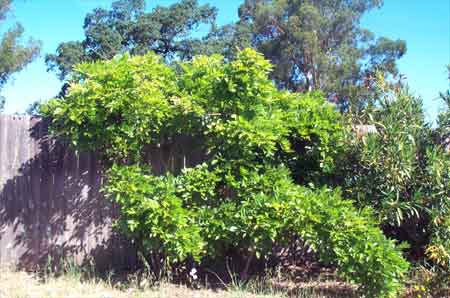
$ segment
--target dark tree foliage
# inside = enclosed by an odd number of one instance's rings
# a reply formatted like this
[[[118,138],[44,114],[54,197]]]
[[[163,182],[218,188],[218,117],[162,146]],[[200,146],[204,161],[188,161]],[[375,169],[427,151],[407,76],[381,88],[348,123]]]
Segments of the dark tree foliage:
[[[376,39],[371,32],[361,27],[360,22],[363,15],[370,10],[382,6],[382,0],[250,0],[246,0],[239,9],[239,20],[232,29],[226,27],[221,31],[226,33],[221,45],[216,45],[216,49],[225,49],[225,54],[232,48],[251,45],[263,53],[275,66],[273,76],[279,87],[294,91],[322,90],[328,95],[329,99],[341,104],[345,108],[359,109],[372,94],[372,80],[376,71],[381,71],[391,75],[398,75],[396,61],[403,56],[406,50],[406,43],[401,40],[393,40],[383,37]],[[214,45],[218,41],[213,34],[210,42]]]
[[[86,16],[84,23],[85,39],[81,41],[64,42],[59,45],[55,54],[46,55],[46,62],[49,70],[57,72],[59,79],[65,80],[75,64],[83,62],[110,59],[116,55],[125,52],[130,52],[134,54],[143,54],[151,50],[163,56],[166,60],[170,61],[176,58],[184,59],[192,56],[193,48],[200,41],[192,37],[192,33],[202,25],[214,24],[217,9],[208,5],[199,5],[196,0],[183,0],[168,7],[157,6],[150,12],[145,12],[145,0],[119,0],[114,2],[109,10],[99,8],[95,9]]]
[[[250,27],[244,26],[238,22],[234,24],[229,24],[221,27],[213,26],[211,31],[199,41],[193,49],[196,55],[211,55],[217,53],[222,54],[226,60],[230,60],[234,59],[239,51],[244,48],[252,48],[252,32]]]
[[[13,74],[21,70],[37,56],[40,50],[40,43],[34,40],[30,39],[27,43],[23,43],[22,38],[25,29],[19,24],[15,24],[0,37],[0,90],[6,84]],[[12,0],[0,0],[0,22],[5,21],[12,6]],[[4,104],[4,99],[0,96],[0,112],[3,108]]]
[[[86,16],[84,27],[85,33],[85,40],[61,43],[56,53],[46,56],[48,68],[57,72],[60,79],[64,81],[74,65],[81,62],[110,59],[117,54],[128,51],[132,54],[143,54],[150,50],[162,55],[167,61],[190,59],[194,55],[220,53],[229,59],[233,59],[238,49],[253,47],[262,52],[275,66],[272,77],[280,88],[296,91],[323,90],[330,100],[340,104],[344,110],[351,109],[357,112],[369,100],[374,97],[373,79],[375,72],[384,72],[386,77],[399,75],[395,62],[403,56],[406,50],[405,42],[400,40],[395,41],[384,37],[377,38],[369,31],[361,27],[360,21],[365,12],[383,5],[381,0],[294,0],[290,1],[278,0],[246,0],[239,9],[239,22],[221,27],[215,27],[216,9],[208,5],[199,5],[196,0],[183,0],[168,7],[158,6],[150,12],[144,12],[145,0],[118,0],[112,4],[111,10],[97,9]],[[211,29],[206,36],[194,38],[192,33],[201,26],[211,24]]]

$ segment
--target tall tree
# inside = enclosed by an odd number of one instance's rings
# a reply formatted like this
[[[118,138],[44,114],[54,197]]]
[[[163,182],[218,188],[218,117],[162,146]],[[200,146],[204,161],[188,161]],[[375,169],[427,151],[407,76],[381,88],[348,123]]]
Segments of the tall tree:
[[[46,56],[46,62],[49,70],[56,71],[61,80],[65,80],[75,64],[82,62],[110,59],[117,54],[128,51],[134,54],[143,54],[150,50],[164,56],[166,60],[170,61],[176,58],[184,59],[192,56],[194,46],[199,43],[198,39],[192,37],[192,33],[200,26],[214,23],[216,16],[216,9],[208,5],[199,5],[197,0],[183,0],[168,7],[157,6],[150,12],[145,12],[145,0],[120,0],[113,2],[110,10],[99,8],[95,9],[85,17],[84,25],[85,39],[81,41],[73,41],[61,43],[58,47],[56,53]]]
[[[234,47],[241,47],[240,42],[244,42],[243,48],[247,42],[265,54],[275,67],[273,76],[279,87],[295,91],[323,90],[330,99],[339,103],[345,108],[351,107],[359,108],[366,99],[372,96],[372,82],[375,72],[383,72],[387,75],[398,75],[396,60],[403,56],[406,50],[406,43],[401,40],[393,40],[383,37],[376,39],[371,32],[361,27],[360,20],[366,12],[382,5],[382,0],[246,0],[239,9],[239,19],[231,36],[222,40],[226,45],[217,46],[217,48],[227,49]],[[216,41],[213,36],[211,43]]]
[[[17,23],[5,32],[1,38],[0,36],[0,91],[12,76],[15,73],[20,71],[38,55],[40,50],[40,43],[32,39],[24,43],[23,38],[24,28],[18,23]],[[0,22],[5,21],[12,6],[12,0],[0,0]],[[4,98],[0,96],[0,111],[3,110],[4,104]]]

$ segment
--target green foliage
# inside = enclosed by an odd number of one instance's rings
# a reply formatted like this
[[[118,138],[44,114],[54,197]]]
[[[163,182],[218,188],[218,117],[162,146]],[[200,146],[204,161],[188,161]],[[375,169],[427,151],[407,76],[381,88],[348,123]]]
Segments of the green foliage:
[[[432,198],[435,203],[431,206],[430,211],[431,217],[430,240],[426,247],[425,255],[431,261],[434,266],[430,269],[434,272],[431,279],[431,285],[435,287],[439,286],[446,287],[450,284],[450,207],[449,199],[450,197],[450,99],[450,90],[445,93],[440,94],[447,108],[438,115],[438,126],[435,131],[435,136],[440,147],[432,151],[428,154],[430,164],[427,169],[432,187]],[[450,79],[450,65],[449,68],[449,81]]]
[[[310,189],[297,184],[316,181],[333,169],[342,133],[341,116],[319,93],[297,94],[278,90],[268,77],[272,67],[258,52],[245,48],[233,61],[225,62],[222,56],[200,56],[172,68],[165,65],[159,57],[151,53],[138,57],[122,56],[110,61],[78,65],[73,76],[74,80],[65,98],[53,100],[41,107],[41,112],[51,118],[51,131],[80,148],[100,151],[107,162],[113,163],[104,190],[108,197],[119,204],[121,212],[118,224],[126,235],[133,239],[147,256],[157,254],[172,263],[191,257],[200,262],[204,257],[221,258],[234,249],[249,260],[269,256],[275,243],[286,243],[296,235],[305,240],[324,262],[336,265],[344,277],[359,284],[369,297],[393,297],[401,285],[401,279],[407,265],[391,241],[385,238],[368,211],[359,212],[347,201],[342,200],[339,192],[325,189]],[[158,176],[148,166],[148,146],[173,144],[174,140],[183,136],[198,140],[191,149],[204,153],[202,163]]]
[[[427,246],[437,252],[435,245],[448,245],[448,219],[450,215],[450,154],[440,141],[436,142],[435,131],[425,122],[421,99],[412,96],[405,87],[397,90],[385,89],[381,81],[380,100],[366,111],[366,115],[362,118],[365,124],[376,127],[376,132],[356,137],[352,132],[348,136],[345,159],[339,162],[337,177],[343,180],[345,196],[354,199],[361,207],[373,207],[386,233],[401,241],[407,241],[410,246],[410,257],[414,260],[422,260]]]
[[[287,178],[281,179],[277,177],[276,183],[267,188],[273,193],[265,194],[257,193],[245,201],[242,213],[249,223],[242,231],[246,233],[253,230],[264,229],[259,234],[261,238],[271,235],[270,231],[278,237],[292,233],[298,233],[312,248],[318,252],[322,260],[337,264],[342,274],[352,281],[362,285],[367,294],[382,297],[395,291],[399,286],[401,274],[407,267],[405,262],[392,248],[392,243],[386,240],[376,226],[369,213],[358,214],[349,201],[342,201],[339,192],[333,192],[327,189],[313,190],[292,185]],[[280,235],[276,235],[277,230]]]
[[[43,115],[52,115],[54,133],[68,140],[74,145],[87,150],[97,150],[105,154],[105,158],[115,161],[138,161],[142,159],[147,145],[166,143],[175,136],[185,134],[206,138],[205,150],[212,152],[211,156],[236,163],[240,161],[244,164],[249,160],[251,167],[254,160],[270,160],[275,163],[293,156],[294,151],[300,151],[317,170],[332,162],[332,153],[340,135],[340,115],[318,94],[301,95],[277,91],[267,76],[271,66],[255,51],[247,50],[240,53],[240,59],[228,64],[219,56],[201,56],[188,63],[180,64],[181,72],[178,77],[173,69],[163,64],[159,56],[151,53],[144,56],[131,57],[127,55],[107,62],[81,64],[75,70],[73,83],[68,94],[63,100],[55,99],[41,106],[40,111]]]
[[[13,74],[20,71],[38,55],[40,50],[40,43],[32,39],[30,39],[25,45],[22,41],[22,38],[24,31],[23,27],[19,24],[15,24],[13,27],[5,31],[0,39],[0,89],[4,86]],[[12,6],[12,0],[0,0],[0,22],[5,20],[6,17]],[[0,111],[3,109],[4,101],[2,97],[0,97]]]
[[[275,243],[288,243],[293,235],[298,235],[318,254],[323,262],[337,266],[343,277],[352,282],[362,285],[361,290],[369,297],[393,297],[401,286],[403,275],[409,265],[394,248],[393,242],[385,238],[368,210],[358,213],[350,201],[342,200],[339,192],[326,189],[314,190],[296,185],[290,179],[290,172],[285,168],[277,168],[267,169],[264,174],[250,172],[234,186],[236,197],[232,198],[224,196],[213,190],[225,180],[218,180],[217,169],[209,173],[204,165],[186,171],[176,178],[169,174],[159,177],[144,173],[136,167],[113,167],[114,174],[105,189],[110,196],[121,205],[121,223],[127,235],[140,239],[145,243],[144,247],[152,251],[163,248],[165,254],[179,260],[185,257],[187,252],[195,257],[204,256],[221,258],[232,249],[239,249],[242,255],[261,257],[269,256]],[[148,235],[135,235],[137,231]]]
[[[70,91],[65,100],[52,100],[39,108],[42,114],[52,113],[54,131],[71,141],[72,144],[87,150],[98,150],[114,161],[133,160],[139,160],[141,152],[145,144],[158,143],[159,135],[164,133],[165,125],[173,116],[175,107],[170,103],[170,96],[176,89],[174,71],[162,63],[160,58],[152,53],[146,56],[131,58],[127,55],[109,62],[80,64],[76,67],[74,77],[75,84],[70,87]]]
[[[136,166],[123,167],[113,166],[110,171],[108,185],[105,189],[106,195],[119,204],[121,208],[120,219],[118,223],[120,230],[133,239],[140,240],[138,244],[141,251],[147,254],[162,254],[171,261],[183,260],[190,255],[196,259],[203,254],[204,243],[200,233],[200,229],[195,223],[194,211],[184,208],[182,199],[178,196],[174,177],[170,175],[160,177],[148,175],[148,171]]]
[[[220,161],[227,163],[230,168],[237,165],[253,168],[260,161],[276,165],[281,162],[286,162],[295,173],[298,180],[312,179],[313,174],[332,168],[334,155],[341,131],[340,116],[333,105],[326,102],[320,93],[300,94],[278,91],[267,77],[272,67],[255,51],[245,50],[240,52],[236,60],[226,64],[220,56],[201,56],[188,63],[183,64],[184,75],[181,81],[182,88],[191,95],[195,105],[203,108],[209,116],[204,133],[207,137],[207,150]],[[303,167],[304,171],[298,171]]]
[[[403,282],[403,273],[408,269],[408,264],[393,248],[393,242],[386,239],[373,219],[371,213],[365,210],[358,214],[349,201],[342,200],[340,194],[323,188],[318,192],[306,191],[301,199],[291,200],[283,213],[283,217],[294,219],[293,224],[298,229],[302,228],[300,235],[309,242],[312,247],[318,251],[321,258],[337,265],[341,274],[349,280],[362,285],[361,289],[369,297],[397,297],[397,292]]]
[[[405,218],[416,216],[418,212],[417,207],[423,198],[418,189],[410,187],[417,184],[416,179],[423,177],[422,168],[418,155],[425,153],[426,140],[431,131],[424,126],[424,120],[421,108],[421,101],[406,93],[402,92],[397,94],[395,99],[387,98],[381,101],[379,107],[370,115],[371,119],[368,125],[375,125],[378,132],[369,134],[361,140],[354,139],[356,146],[360,146],[360,162],[365,166],[361,166],[361,173],[352,178],[352,173],[350,178],[354,184],[351,189],[357,192],[362,205],[368,205],[373,204],[379,212],[381,221],[394,225],[400,225]]]

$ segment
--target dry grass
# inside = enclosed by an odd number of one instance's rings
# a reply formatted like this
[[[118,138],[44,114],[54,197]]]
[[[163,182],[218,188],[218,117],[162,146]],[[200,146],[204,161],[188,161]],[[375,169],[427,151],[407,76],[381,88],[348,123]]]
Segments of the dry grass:
[[[238,289],[232,290],[223,290],[217,291],[202,289],[196,290],[167,283],[163,283],[157,287],[135,286],[132,282],[127,284],[126,286],[96,278],[81,281],[78,275],[67,274],[59,277],[51,276],[45,277],[44,279],[28,273],[11,270],[2,270],[0,273],[0,298],[60,298],[64,297],[77,298],[173,298],[201,298],[205,297],[218,298],[239,298],[243,297],[256,298],[267,298],[284,297],[284,294],[256,294],[243,291]]]
[[[194,289],[190,287],[175,284],[168,281],[164,282],[159,282],[157,286],[151,284],[151,278],[143,278],[144,274],[135,274],[113,275],[100,277],[92,273],[92,270],[83,269],[68,262],[61,271],[53,271],[48,268],[41,271],[39,275],[0,266],[0,298],[135,298],[283,298],[360,298],[357,294],[357,287],[343,282],[337,281],[335,277],[326,275],[320,276],[314,279],[287,279],[278,273],[270,273],[259,279],[254,279],[244,284],[233,278],[231,284],[221,284],[223,289],[211,289],[211,284]],[[413,277],[409,283],[407,288],[399,297],[406,298],[429,297],[450,298],[450,290],[425,290],[423,278]],[[44,274],[42,272],[61,272]]]
[[[314,298],[355,297],[344,291],[339,294],[333,294],[325,291],[320,294],[307,286],[292,285],[282,286],[264,281],[254,281],[245,285],[233,284],[225,290],[194,289],[169,283],[162,283],[158,286],[151,287],[144,282],[132,277],[125,282],[114,282],[110,279],[101,279],[97,277],[84,278],[80,272],[76,271],[66,273],[60,276],[51,275],[40,277],[26,272],[7,269],[2,269],[0,273],[0,298],[97,298],[209,298],[285,298],[289,297],[298,298]],[[335,285],[328,285],[334,288]]]

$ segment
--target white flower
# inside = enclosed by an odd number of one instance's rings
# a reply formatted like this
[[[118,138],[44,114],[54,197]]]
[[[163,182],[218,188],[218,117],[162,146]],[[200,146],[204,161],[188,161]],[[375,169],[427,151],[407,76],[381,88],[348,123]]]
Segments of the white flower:
[[[197,270],[194,268],[192,268],[189,274],[190,275],[192,279],[197,280],[198,276],[197,275]]]

